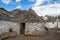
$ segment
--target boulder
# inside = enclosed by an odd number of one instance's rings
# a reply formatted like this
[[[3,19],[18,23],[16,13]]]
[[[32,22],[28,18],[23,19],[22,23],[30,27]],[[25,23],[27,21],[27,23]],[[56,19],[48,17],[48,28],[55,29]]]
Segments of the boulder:
[[[13,31],[14,32],[5,32],[1,34],[1,39],[4,39],[13,37],[17,36],[17,32]]]

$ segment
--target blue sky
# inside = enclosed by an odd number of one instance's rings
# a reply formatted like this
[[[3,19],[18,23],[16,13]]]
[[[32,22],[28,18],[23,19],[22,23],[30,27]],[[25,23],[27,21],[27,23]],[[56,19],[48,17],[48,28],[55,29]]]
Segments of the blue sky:
[[[60,15],[60,10],[59,12],[60,8],[60,0],[0,0],[0,8],[5,8],[6,10],[11,11],[15,9],[28,10],[26,9],[32,8],[37,14],[37,15],[41,16],[48,15]]]
[[[30,8],[33,3],[34,5],[34,2],[29,2],[29,0],[22,0],[18,2],[15,1],[17,0],[13,0],[9,3],[4,3],[4,2],[0,0],[0,8],[4,8],[8,10],[12,10],[19,6],[20,7],[22,8],[18,8],[24,10],[25,10]],[[7,2],[7,1],[6,0],[6,2]]]

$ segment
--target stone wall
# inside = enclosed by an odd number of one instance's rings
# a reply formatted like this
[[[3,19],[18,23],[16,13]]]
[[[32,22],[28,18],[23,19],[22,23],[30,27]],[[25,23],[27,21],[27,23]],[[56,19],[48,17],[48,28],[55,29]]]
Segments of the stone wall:
[[[60,23],[59,21],[57,26],[57,22],[52,23],[54,22],[46,22],[45,25],[47,28],[56,28],[54,27],[60,28]]]
[[[45,25],[47,28],[54,28],[58,25],[57,24],[56,22],[52,23],[54,22],[46,22]]]
[[[17,33],[18,35],[20,30],[18,29],[20,29],[20,25],[17,23],[6,21],[0,21],[0,34],[4,32],[8,32],[11,27],[13,30],[14,31],[18,32]]]
[[[45,34],[45,31],[44,27],[50,28],[54,28],[57,27],[57,22],[51,23],[53,22],[46,22],[44,26],[44,23],[37,22],[37,23],[26,22],[25,27],[25,35],[41,35]],[[20,23],[16,23],[7,21],[0,21],[0,34],[4,32],[8,32],[10,27],[14,30],[12,31],[16,31],[19,35],[20,31]],[[60,22],[58,22],[58,28],[60,28]]]
[[[46,32],[44,28],[44,23],[37,23],[39,22],[35,23],[31,23],[27,22],[26,25],[25,31],[25,35],[44,35]]]

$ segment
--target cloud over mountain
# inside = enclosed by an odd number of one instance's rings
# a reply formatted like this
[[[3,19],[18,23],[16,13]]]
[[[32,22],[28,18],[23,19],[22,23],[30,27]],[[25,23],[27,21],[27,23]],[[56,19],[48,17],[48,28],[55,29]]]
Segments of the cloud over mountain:
[[[22,6],[18,6],[14,9],[20,9],[21,7]]]
[[[44,1],[46,0],[36,0],[36,2],[33,6],[32,9],[36,11],[35,12],[40,16],[49,15],[54,15],[52,16],[59,15],[60,13],[59,9],[60,11],[60,3],[58,1],[60,0],[56,1],[58,0],[55,1],[51,0],[47,1],[49,0]],[[46,3],[45,4],[45,2],[46,2]]]

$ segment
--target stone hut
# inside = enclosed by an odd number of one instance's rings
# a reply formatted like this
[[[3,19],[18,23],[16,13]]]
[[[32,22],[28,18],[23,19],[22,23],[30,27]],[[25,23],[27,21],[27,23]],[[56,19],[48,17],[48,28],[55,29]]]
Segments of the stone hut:
[[[13,10],[12,13],[12,14],[15,18],[16,22],[20,23],[20,29],[19,29],[21,34],[30,35],[35,35],[33,36],[38,35],[44,35],[46,32],[44,27],[44,23],[42,19],[31,9],[27,10],[23,10],[23,11],[16,9],[17,10]]]

